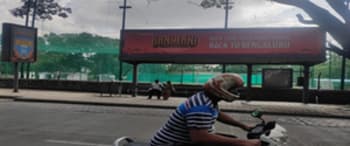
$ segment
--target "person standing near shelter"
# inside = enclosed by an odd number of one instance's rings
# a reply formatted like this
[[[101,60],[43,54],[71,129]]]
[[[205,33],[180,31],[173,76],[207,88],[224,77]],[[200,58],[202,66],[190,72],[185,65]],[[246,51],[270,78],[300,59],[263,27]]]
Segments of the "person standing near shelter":
[[[201,146],[205,145],[212,146],[260,146],[261,144],[260,140],[247,140],[226,136],[214,132],[214,125],[216,120],[231,126],[235,126],[247,131],[254,127],[252,127],[240,122],[236,120],[232,117],[219,110],[218,103],[220,101],[232,102],[240,96],[229,91],[242,87],[244,85],[241,77],[237,74],[230,74],[226,73],[218,75],[211,79],[204,85],[203,90],[198,92],[179,105],[175,111],[170,116],[167,122],[154,135],[150,142],[150,146]]]
[[[171,94],[175,92],[175,89],[171,82],[172,81],[167,81],[165,85],[164,84],[163,96],[163,100],[168,100],[168,99],[171,95]]]
[[[160,100],[161,95],[162,91],[162,87],[163,88],[161,84],[160,82],[159,84],[159,80],[155,80],[154,83],[151,84],[151,87],[148,92],[148,99],[151,99],[154,94],[156,95],[158,100]]]

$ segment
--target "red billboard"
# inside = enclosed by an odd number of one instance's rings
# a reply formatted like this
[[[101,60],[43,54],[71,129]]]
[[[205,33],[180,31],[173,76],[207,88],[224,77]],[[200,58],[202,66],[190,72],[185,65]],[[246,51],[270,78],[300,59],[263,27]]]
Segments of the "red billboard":
[[[227,63],[231,64],[246,63],[260,64],[271,63],[281,63],[301,64],[310,63],[312,64],[321,62],[325,59],[324,52],[325,33],[316,28],[255,28],[251,29],[212,29],[198,30],[194,29],[168,30],[125,30],[124,35],[124,45],[121,51],[121,60],[133,63],[169,63],[212,64]]]

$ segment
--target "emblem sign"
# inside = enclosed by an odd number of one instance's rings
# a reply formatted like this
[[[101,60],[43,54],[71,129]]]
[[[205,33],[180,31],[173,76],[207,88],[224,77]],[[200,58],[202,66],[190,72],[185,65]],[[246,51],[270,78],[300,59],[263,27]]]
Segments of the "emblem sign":
[[[16,62],[35,62],[36,60],[37,44],[37,29],[18,25],[14,24],[4,23],[3,26],[2,47],[2,59],[3,61]]]

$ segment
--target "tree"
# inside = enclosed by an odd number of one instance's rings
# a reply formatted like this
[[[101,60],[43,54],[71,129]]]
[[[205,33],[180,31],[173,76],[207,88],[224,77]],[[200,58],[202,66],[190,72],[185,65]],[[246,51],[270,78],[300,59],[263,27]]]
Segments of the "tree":
[[[297,17],[300,22],[304,24],[317,24],[322,29],[327,32],[341,45],[343,49],[340,48],[332,44],[327,49],[345,57],[350,58],[350,10],[349,8],[350,0],[326,0],[331,7],[344,19],[345,23],[344,23],[335,16],[325,9],[308,0],[271,0],[277,2],[283,4],[294,6],[303,9],[313,20],[305,20],[301,14],[297,14]],[[226,0],[202,0],[200,5],[204,8],[219,7],[225,3],[222,2]]]
[[[310,1],[306,0],[273,0],[273,1],[284,4],[298,7],[302,9],[309,14],[312,20],[305,20],[302,15],[298,14],[297,17],[301,23],[308,24],[317,24],[322,29],[327,32],[334,37],[337,42],[343,47],[343,49],[339,48],[332,44],[330,46],[329,50],[334,52],[340,55],[345,57],[350,58],[350,10],[349,8],[350,0],[326,0],[331,7],[344,19],[345,23],[338,19],[327,10],[318,6]]]
[[[54,0],[35,0],[37,2],[36,13],[36,19],[47,20],[52,20],[53,18],[52,16],[56,15],[63,18],[67,18],[68,16],[68,14],[72,13],[72,9],[67,7],[64,7],[60,5]],[[21,0],[23,3],[23,5],[21,6],[10,10],[11,14],[15,16],[15,17],[19,17],[23,18],[27,15],[28,9],[29,7],[29,14],[32,14],[34,11],[35,5],[36,4],[32,2],[33,0]]]
[[[204,8],[218,7],[219,8],[226,4],[226,0],[202,0],[202,3],[201,1],[200,6],[202,6]]]

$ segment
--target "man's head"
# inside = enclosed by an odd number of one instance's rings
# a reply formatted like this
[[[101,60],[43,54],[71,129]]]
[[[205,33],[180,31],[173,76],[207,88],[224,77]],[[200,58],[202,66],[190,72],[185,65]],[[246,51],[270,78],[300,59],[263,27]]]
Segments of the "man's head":
[[[223,100],[230,102],[234,100],[239,98],[239,95],[231,93],[230,90],[233,90],[238,88],[243,87],[244,83],[242,77],[241,79],[240,75],[232,73],[225,73],[216,76],[208,80],[206,84],[204,86],[204,91],[214,98],[218,100],[222,99]]]

